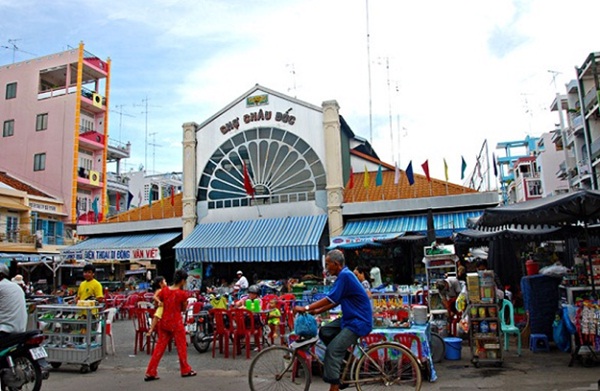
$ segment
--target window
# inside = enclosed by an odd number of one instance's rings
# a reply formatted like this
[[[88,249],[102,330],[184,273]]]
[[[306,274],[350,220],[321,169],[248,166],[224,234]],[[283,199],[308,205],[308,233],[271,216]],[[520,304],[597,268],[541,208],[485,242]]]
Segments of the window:
[[[16,216],[12,216],[8,215],[7,217],[6,215],[6,236],[8,241],[11,242],[17,242],[18,236],[19,222],[19,218]]]
[[[3,137],[9,137],[14,135],[14,120],[6,120],[8,121],[4,121],[3,128]]]
[[[6,85],[6,93],[5,98],[7,99],[11,99],[16,98],[17,88],[17,84],[18,83],[14,82]]]
[[[45,153],[41,153],[39,154],[35,154],[34,157],[34,171],[41,171],[45,170],[45,163],[46,155]]]
[[[45,114],[38,114],[36,120],[36,131],[39,131],[46,130],[48,125],[48,113],[43,113]]]

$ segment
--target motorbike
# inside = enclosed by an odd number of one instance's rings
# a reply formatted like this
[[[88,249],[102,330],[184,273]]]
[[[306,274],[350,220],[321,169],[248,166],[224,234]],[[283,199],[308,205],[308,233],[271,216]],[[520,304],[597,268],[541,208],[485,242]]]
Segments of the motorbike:
[[[207,310],[203,310],[194,315],[196,319],[196,330],[192,337],[192,342],[195,348],[199,353],[203,353],[207,351],[213,338],[213,321],[208,311]]]
[[[0,341],[0,383],[2,391],[13,391],[24,390],[39,391],[42,385],[42,381],[49,378],[49,365],[46,359],[48,355],[44,347],[40,346],[44,339],[44,336],[40,330],[33,330],[20,333],[15,333],[9,334]]]

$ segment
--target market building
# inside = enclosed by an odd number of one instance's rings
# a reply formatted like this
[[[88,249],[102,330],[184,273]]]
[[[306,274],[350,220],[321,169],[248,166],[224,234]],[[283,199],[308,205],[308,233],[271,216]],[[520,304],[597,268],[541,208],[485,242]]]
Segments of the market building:
[[[191,270],[202,270],[205,279],[232,278],[238,269],[252,270],[260,278],[281,278],[306,273],[320,274],[326,250],[334,247],[351,248],[380,246],[379,239],[420,242],[421,250],[426,238],[428,209],[438,223],[437,230],[445,230],[448,235],[466,228],[467,218],[479,216],[485,207],[498,205],[497,193],[479,193],[472,189],[414,174],[415,186],[409,186],[404,171],[397,173],[394,167],[381,161],[368,142],[355,135],[340,113],[337,101],[326,101],[319,107],[257,85],[200,124],[190,122],[183,125],[184,164],[183,180],[183,241],[175,246],[178,265]],[[393,263],[390,253],[395,246],[386,246],[384,257]],[[407,267],[402,269],[412,280],[414,271]],[[403,183],[395,180],[397,174],[405,178]],[[375,176],[381,170],[381,184]],[[415,258],[417,250],[407,256]],[[399,275],[401,271],[396,269],[392,274]]]

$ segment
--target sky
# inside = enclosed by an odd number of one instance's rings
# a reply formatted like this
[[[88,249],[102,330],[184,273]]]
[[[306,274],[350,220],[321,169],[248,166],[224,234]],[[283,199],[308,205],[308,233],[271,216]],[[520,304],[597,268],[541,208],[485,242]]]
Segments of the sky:
[[[475,160],[486,142],[488,154],[505,155],[496,149],[497,142],[522,140],[527,136],[537,137],[556,128],[558,113],[548,111],[557,91],[565,94],[565,84],[575,78],[575,67],[581,66],[590,52],[600,51],[597,28],[600,0],[426,0],[416,1],[392,0],[55,0],[0,0],[0,64],[4,65],[63,51],[84,41],[86,50],[112,63],[109,129],[111,140],[132,143],[132,155],[122,166],[126,172],[145,166],[148,173],[182,171],[182,123],[204,121],[257,84],[319,106],[323,101],[337,100],[343,116],[356,135],[370,141],[381,160],[404,169],[412,161],[414,173],[423,174],[421,166],[427,159],[432,178],[445,179],[443,159],[447,162],[450,182],[461,184],[461,155],[467,163],[467,173],[475,168]]]

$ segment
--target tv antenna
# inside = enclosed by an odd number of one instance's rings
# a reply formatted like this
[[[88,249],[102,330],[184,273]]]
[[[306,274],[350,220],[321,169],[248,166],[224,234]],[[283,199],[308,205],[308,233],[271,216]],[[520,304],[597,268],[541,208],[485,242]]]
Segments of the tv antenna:
[[[160,147],[162,146],[160,145],[155,143],[155,134],[156,136],[157,132],[152,132],[154,133],[150,133],[149,136],[152,137],[152,143],[149,143],[149,145],[153,147],[152,152],[152,170],[154,174],[155,172],[155,151],[157,146]]]
[[[135,117],[135,116],[124,112],[122,107],[127,106],[122,104],[120,105],[115,105],[116,110],[109,110],[118,114],[119,114],[119,138],[118,140],[120,144],[121,142],[122,120],[122,118],[123,114],[124,115],[128,117]]]
[[[147,170],[148,164],[147,165],[148,152],[148,118],[148,108],[151,107],[160,107],[158,106],[149,106],[148,101],[148,96],[145,97],[147,98],[143,99],[142,98],[142,103],[141,105],[137,104],[132,105],[138,107],[145,107],[141,114],[145,114],[145,155],[144,166]]]
[[[16,44],[16,42],[22,40],[20,39],[8,39],[8,44],[12,46],[6,46],[4,45],[0,46],[1,48],[12,50],[12,62],[14,65],[15,61],[15,55],[17,51],[34,56],[36,56],[36,54],[25,51],[20,49]]]
[[[562,74],[562,72],[552,70],[548,70],[548,72],[552,74],[552,80],[550,84],[553,84],[556,91],[556,79],[559,74]]]

